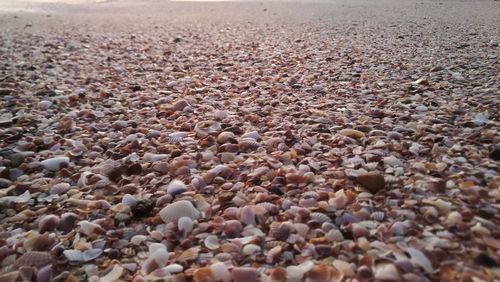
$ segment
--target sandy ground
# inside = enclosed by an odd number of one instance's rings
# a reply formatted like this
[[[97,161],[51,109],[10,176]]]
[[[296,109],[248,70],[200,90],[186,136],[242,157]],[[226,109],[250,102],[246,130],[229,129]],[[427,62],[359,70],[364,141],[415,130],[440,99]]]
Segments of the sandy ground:
[[[220,239],[257,234],[246,254],[241,254],[241,242],[233,246],[233,275],[278,276],[284,272],[275,266],[299,265],[318,275],[324,266],[351,278],[399,281],[499,281],[499,175],[499,77],[500,7],[499,1],[357,0],[278,2],[189,2],[112,0],[100,3],[73,1],[0,1],[1,169],[0,208],[2,263],[2,275],[16,275],[14,268],[31,265],[26,257],[20,258],[34,236],[44,242],[27,255],[40,256],[51,264],[52,276],[65,274],[67,260],[74,259],[70,272],[79,278],[105,275],[118,260],[126,270],[118,271],[124,280],[152,274],[155,266],[144,244],[129,245],[125,234],[145,236],[147,243],[162,241],[170,253],[169,265],[189,248],[203,245],[206,227]],[[164,227],[159,211],[171,207],[172,195],[163,188],[175,177],[189,185],[185,198],[205,208],[192,233],[182,238],[175,224]],[[228,145],[196,132],[193,127],[211,119],[219,120],[223,129],[237,132]],[[189,280],[200,266],[211,265],[201,258],[228,259],[219,248],[209,252],[204,246],[199,260],[178,262]],[[248,229],[240,235],[237,222],[222,226],[220,222],[242,214],[223,210],[230,205],[246,206]],[[91,248],[96,268],[79,269],[83,261],[64,255],[62,250]],[[154,207],[117,212],[125,193],[152,202]],[[69,201],[65,192],[45,192],[57,182],[66,182],[75,196]],[[254,216],[263,200],[276,203],[274,214]],[[39,163],[60,153],[70,157],[62,167]],[[73,210],[81,227],[67,223],[68,214],[59,227],[59,215]],[[224,174],[216,178],[207,176],[222,162]],[[271,221],[282,222],[284,236],[270,227]],[[257,142],[239,137],[243,132],[251,132]],[[287,268],[286,274],[295,278],[300,269]],[[113,182],[107,187],[98,187],[97,179]],[[47,210],[56,215],[40,223]],[[266,167],[265,176],[255,172],[257,166]],[[39,235],[47,230],[56,235],[49,238]],[[101,198],[115,208],[105,209]],[[281,254],[270,258],[270,248]],[[228,148],[238,152],[221,155]],[[365,184],[372,176],[376,184]],[[162,268],[153,274],[166,275]],[[55,220],[55,227],[43,225]],[[224,181],[236,184],[222,187]]]

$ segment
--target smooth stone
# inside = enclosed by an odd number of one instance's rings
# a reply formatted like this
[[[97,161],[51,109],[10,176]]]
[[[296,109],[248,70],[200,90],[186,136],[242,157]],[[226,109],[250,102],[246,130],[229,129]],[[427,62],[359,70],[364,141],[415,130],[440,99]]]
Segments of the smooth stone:
[[[17,167],[23,163],[25,159],[25,156],[23,154],[17,153],[15,153],[11,155],[10,154],[9,159],[11,163],[11,167]]]
[[[48,159],[47,159],[39,163],[46,169],[52,171],[57,171],[69,165],[69,158],[67,157],[56,157]]]
[[[357,178],[358,183],[364,188],[372,193],[375,193],[385,187],[385,180],[383,175],[377,172],[367,172],[365,173],[359,174]]]

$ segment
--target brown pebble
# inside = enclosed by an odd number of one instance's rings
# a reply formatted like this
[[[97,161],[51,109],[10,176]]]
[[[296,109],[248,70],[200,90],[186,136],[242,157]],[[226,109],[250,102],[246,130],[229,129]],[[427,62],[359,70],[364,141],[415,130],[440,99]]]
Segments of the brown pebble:
[[[360,185],[364,188],[372,193],[375,193],[385,187],[385,180],[383,175],[378,172],[366,172],[368,173],[363,173],[359,175],[358,174],[357,180]]]

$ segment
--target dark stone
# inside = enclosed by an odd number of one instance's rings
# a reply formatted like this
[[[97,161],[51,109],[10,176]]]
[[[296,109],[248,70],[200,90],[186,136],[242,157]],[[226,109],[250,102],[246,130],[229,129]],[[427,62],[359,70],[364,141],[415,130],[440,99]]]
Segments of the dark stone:
[[[496,161],[499,161],[500,159],[500,148],[496,147],[490,152],[490,158]]]

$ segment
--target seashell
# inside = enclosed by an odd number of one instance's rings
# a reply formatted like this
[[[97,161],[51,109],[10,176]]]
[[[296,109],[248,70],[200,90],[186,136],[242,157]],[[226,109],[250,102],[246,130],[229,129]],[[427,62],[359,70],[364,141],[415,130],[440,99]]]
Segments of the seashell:
[[[236,137],[234,133],[232,133],[234,132],[224,131],[218,134],[217,139],[216,139],[219,144],[223,144],[229,141],[230,140],[234,139]]]
[[[193,261],[197,259],[199,255],[199,248],[195,247],[188,249],[179,255],[176,259],[176,260],[180,262],[184,262]]]
[[[148,258],[143,262],[141,267],[141,271],[144,275],[148,275],[149,274],[156,269],[166,266],[167,260],[168,262],[169,255],[164,245],[162,244],[151,244],[150,247],[150,254]]]
[[[280,208],[276,204],[268,202],[260,202],[262,203],[258,203],[256,206],[264,208],[270,215],[275,215],[279,213]]]
[[[209,267],[202,267],[197,269],[196,269],[193,274],[193,278],[195,282],[215,282],[214,274],[211,268]]]
[[[323,223],[327,222],[331,222],[332,221],[330,217],[327,215],[323,213],[315,212],[311,213],[310,214],[311,219],[316,221],[322,224]]]
[[[149,238],[143,235],[136,235],[131,238],[130,239],[130,243],[131,243],[138,246],[148,239]]]
[[[358,218],[348,213],[343,213],[342,215],[338,216],[335,220],[335,224],[338,226],[342,226],[347,225],[352,223],[356,223],[360,221]]]
[[[370,217],[375,220],[381,222],[382,222],[385,216],[385,213],[384,212],[376,211],[378,212],[373,212]]]
[[[234,282],[257,282],[258,280],[258,274],[257,269],[249,267],[234,267],[232,271],[231,272],[231,277]]]
[[[66,183],[57,183],[50,188],[49,193],[52,195],[58,195],[66,193],[70,188],[71,187],[70,184]]]
[[[340,209],[344,208],[347,203],[348,203],[348,199],[343,189],[341,189],[335,193],[335,197],[329,200],[328,202],[332,207],[336,209]]]
[[[244,223],[244,224],[256,226],[257,225],[255,219],[256,215],[255,212],[255,208],[252,206],[244,206],[240,211],[240,221]]]
[[[393,236],[404,236],[406,232],[406,227],[404,223],[399,221],[393,223],[390,228],[390,232],[391,232]]]
[[[242,135],[241,134],[241,138],[250,138],[256,140],[254,141],[259,141],[261,138],[258,132],[256,131],[252,131],[245,133]]]
[[[242,230],[243,230],[243,226],[242,226],[241,222],[240,222],[236,220],[229,220],[224,223],[223,230],[226,237],[232,238],[236,237],[240,235]]]
[[[286,269],[285,269],[281,267],[277,267],[277,268],[272,269],[270,276],[270,281],[273,282],[285,282],[287,277],[287,274]]]
[[[167,249],[165,245],[160,243],[152,243],[148,246],[148,250],[151,255],[157,251],[162,250],[167,251]]]
[[[399,273],[397,269],[394,264],[386,263],[387,264],[383,264],[377,265],[374,277],[376,279],[374,280],[385,281],[401,281],[401,278]]]
[[[220,110],[216,110],[213,114],[214,118],[218,120],[223,120],[227,118],[228,114],[226,111]]]
[[[220,123],[213,121],[199,121],[195,126],[194,130],[196,133],[198,137],[206,137],[206,136],[217,132],[221,130],[221,126]]]
[[[260,143],[255,140],[256,139],[250,138],[240,138],[236,141],[238,141],[238,145],[241,151],[249,151],[255,150],[260,147]]]
[[[243,247],[243,253],[247,255],[253,255],[261,252],[261,247],[257,245],[253,244],[248,244]]]
[[[333,267],[323,263],[313,268],[306,274],[306,278],[305,281],[308,282],[329,282],[342,281],[344,277],[342,273],[340,271],[340,273]]]
[[[411,247],[405,250],[410,255],[412,263],[421,267],[428,273],[433,273],[434,271],[431,261],[420,251],[414,248]]]
[[[287,184],[296,184],[294,185],[304,184],[309,182],[309,177],[294,173],[287,173],[285,176],[285,180]]]
[[[359,267],[357,271],[356,278],[360,281],[373,281],[373,274],[372,269],[364,265],[363,265]]]
[[[177,144],[183,141],[183,139],[187,137],[189,133],[180,131],[181,132],[176,132],[170,133],[168,138],[168,142],[173,144]]]
[[[335,259],[332,263],[333,266],[341,273],[348,277],[354,277],[355,275],[355,273],[352,266],[347,262],[337,259]]]
[[[118,281],[121,276],[122,276],[124,268],[118,264],[115,264],[111,270],[105,275],[99,278],[99,282],[113,282]]]
[[[92,248],[94,249],[90,249],[83,252],[83,261],[85,262],[90,261],[95,259],[101,255],[102,255],[103,251],[102,249],[98,248]]]
[[[188,191],[187,186],[181,181],[176,179],[174,180],[173,180],[167,185],[166,192],[175,197],[176,195],[181,194],[187,191]]]
[[[383,175],[377,172],[365,172],[367,173],[362,173],[357,176],[357,182],[365,189],[372,193],[375,193],[384,188],[386,184],[385,179]]]
[[[46,265],[52,262],[53,260],[52,256],[48,253],[46,252],[30,251],[25,253],[15,261],[14,265],[17,267],[28,266],[38,267],[38,268]]]
[[[218,238],[218,236],[214,235],[210,235],[205,238],[204,243],[207,248],[211,250],[215,250],[219,248],[220,246]]]
[[[339,130],[339,134],[352,138],[356,139],[360,139],[366,136],[365,135],[363,132],[357,130],[351,129],[344,129],[340,131]]]
[[[166,159],[170,156],[167,154],[157,154],[145,153],[143,159],[145,160],[143,161],[153,162],[157,162],[164,159]]]
[[[88,221],[81,221],[77,224],[80,226],[80,232],[86,235],[99,234],[105,234],[105,230],[99,225]]]
[[[73,230],[75,223],[78,217],[76,214],[69,212],[65,213],[64,212],[61,216],[60,221],[58,228],[60,230],[65,233],[67,233]]]
[[[222,152],[224,153],[221,153],[219,158],[222,163],[229,163],[233,161],[235,159],[236,155],[235,153],[226,152]]]
[[[446,222],[448,225],[449,226],[455,226],[460,223],[461,223],[463,219],[462,220],[462,215],[458,212],[456,211],[452,211],[454,212],[450,212],[447,217]]]
[[[209,266],[211,270],[215,281],[230,282],[231,280],[231,275],[225,263],[221,262],[217,262]]]
[[[132,208],[132,207],[136,206],[139,201],[133,196],[129,194],[125,194],[122,199],[122,204],[126,205]]]
[[[272,248],[268,251],[266,258],[266,262],[270,264],[273,263],[274,260],[276,256],[277,256],[282,253],[283,248],[280,246],[276,246]]]
[[[325,236],[327,240],[331,241],[332,242],[340,242],[344,241],[344,237],[341,231],[337,229],[331,229],[331,230],[327,232]]]
[[[63,168],[65,168],[69,166],[69,161],[70,161],[68,157],[56,157],[48,159],[47,159],[39,163],[46,169],[52,171],[57,171]]]
[[[50,282],[52,278],[52,272],[53,272],[51,263],[39,269],[36,275],[36,281],[39,282]],[[0,281],[2,281],[1,278]]]
[[[393,156],[383,157],[383,161],[386,166],[397,167],[401,167],[403,166],[403,162],[397,158]]]
[[[115,213],[130,213],[131,211],[131,207],[122,203],[118,203],[118,204],[111,207],[111,211],[113,211]]]
[[[193,229],[194,226],[193,221],[190,217],[182,217],[178,219],[177,223],[179,231],[183,232],[185,234],[190,233]]]
[[[263,248],[268,250],[273,248],[277,246],[279,246],[283,249],[287,249],[289,247],[289,243],[282,241],[275,240],[271,240],[263,243]]]
[[[18,281],[19,273],[19,271],[13,271],[9,272],[0,274],[0,281],[5,282],[14,282]]]
[[[192,219],[197,219],[200,217],[200,213],[193,205],[190,201],[185,200],[181,200],[170,204],[165,207],[161,210],[160,210],[159,214],[162,220],[166,223],[175,222],[180,218],[184,216],[188,217]]]
[[[363,226],[362,225],[357,223],[353,223],[351,227],[351,231],[354,238],[356,239],[362,237],[366,237],[369,235],[369,231]]]
[[[63,253],[66,258],[70,261],[79,262],[83,262],[84,260],[83,252],[82,252],[78,250],[64,250]]]
[[[183,111],[185,108],[190,107],[190,104],[185,100],[178,100],[172,105],[172,109],[175,111]]]
[[[297,266],[289,266],[286,268],[287,276],[287,281],[289,280],[294,281],[298,280],[302,280],[305,274],[314,268],[314,263],[311,261],[307,261]]]
[[[51,231],[55,230],[59,226],[60,220],[60,219],[58,216],[54,215],[45,215],[47,216],[43,216],[38,223],[39,232],[42,233],[43,233],[46,231]]]

